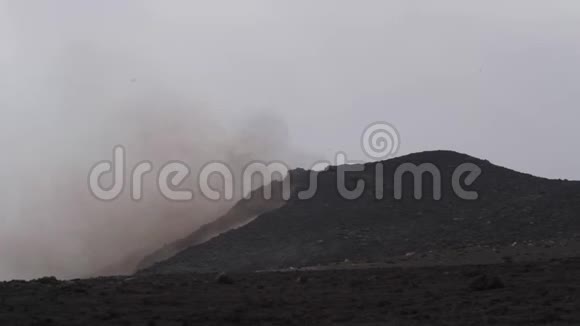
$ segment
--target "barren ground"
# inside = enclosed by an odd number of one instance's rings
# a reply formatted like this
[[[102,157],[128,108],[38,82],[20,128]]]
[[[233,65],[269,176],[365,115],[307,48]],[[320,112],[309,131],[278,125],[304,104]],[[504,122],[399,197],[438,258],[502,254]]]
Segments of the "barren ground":
[[[253,325],[528,325],[579,325],[580,319],[580,258],[563,258],[531,263],[421,267],[393,267],[389,268],[249,273],[230,274],[220,283],[214,274],[184,274],[146,275],[66,281],[59,281],[49,278],[29,282],[17,281],[0,283],[0,325],[219,325],[230,324]]]

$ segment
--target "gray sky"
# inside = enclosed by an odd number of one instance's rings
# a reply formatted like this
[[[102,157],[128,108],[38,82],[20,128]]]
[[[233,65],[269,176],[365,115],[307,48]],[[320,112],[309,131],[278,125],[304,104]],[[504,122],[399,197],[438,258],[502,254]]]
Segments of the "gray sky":
[[[2,0],[0,6],[2,50],[2,92],[13,93],[3,108],[17,110],[23,95],[52,97],[50,86],[81,82],[96,99],[111,96],[99,93],[99,82],[114,83],[117,94],[130,93],[137,87],[150,88],[160,85],[176,94],[204,104],[216,119],[233,123],[250,111],[272,111],[287,122],[292,144],[306,152],[330,156],[337,150],[344,150],[354,158],[362,158],[358,143],[360,134],[365,125],[376,120],[386,120],[397,126],[402,135],[401,154],[429,149],[453,149],[488,159],[515,169],[547,177],[580,179],[579,155],[577,150],[580,84],[580,4],[576,1],[357,1],[93,1],[54,0],[50,1]],[[80,81],[63,81],[64,72],[58,70],[74,70]],[[35,114],[47,108],[31,107]]]
[[[15,248],[31,236],[30,226],[43,219],[52,235],[45,241],[76,232],[78,237],[57,246],[42,254],[58,253],[73,261],[90,250],[96,263],[87,261],[78,271],[85,272],[114,259],[109,252],[91,252],[104,235],[88,238],[86,230],[104,228],[124,214],[128,206],[99,221],[69,218],[87,213],[83,205],[63,213],[64,202],[83,191],[89,166],[109,157],[113,144],[123,144],[143,159],[163,159],[176,153],[194,155],[195,164],[222,157],[231,147],[254,153],[257,158],[282,158],[296,165],[343,150],[353,159],[364,159],[359,144],[363,127],[375,121],[387,121],[398,127],[402,140],[400,154],[433,149],[452,149],[542,177],[580,179],[580,153],[578,148],[580,105],[580,3],[576,1],[418,1],[290,0],[286,1],[102,0],[0,0],[0,140],[4,153],[1,167],[4,228],[0,235],[0,246]],[[114,239],[126,238],[133,241],[159,225],[152,222],[128,236],[127,223],[118,227],[118,235],[107,238],[112,247],[120,245]],[[146,249],[191,229],[176,223]],[[68,224],[65,231],[50,217],[60,213]],[[15,273],[5,265],[0,267],[0,278]],[[131,212],[150,212],[152,207],[130,208]],[[55,274],[73,275],[51,266]],[[37,266],[17,259],[18,266]],[[249,133],[253,141],[239,140]],[[29,259],[39,248],[31,246]],[[0,256],[14,249],[0,249]]]

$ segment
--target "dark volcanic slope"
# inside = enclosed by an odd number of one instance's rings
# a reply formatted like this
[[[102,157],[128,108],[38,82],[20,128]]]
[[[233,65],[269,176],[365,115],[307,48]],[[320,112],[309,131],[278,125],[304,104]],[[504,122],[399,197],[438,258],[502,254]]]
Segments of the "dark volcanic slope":
[[[188,236],[172,243],[143,258],[138,264],[137,269],[144,269],[149,267],[158,262],[171,258],[176,254],[187,248],[201,244],[216,236],[233,229],[242,226],[251,221],[257,216],[281,207],[285,204],[281,191],[283,187],[279,181],[274,181],[271,185],[272,188],[271,197],[266,200],[263,194],[264,188],[260,187],[252,192],[251,198],[245,198],[240,200],[224,215],[209,223],[203,225]]]
[[[383,162],[385,198],[377,200],[374,194],[374,174],[376,163],[365,164],[365,172],[355,172],[347,174],[347,185],[353,186],[359,178],[367,183],[364,196],[356,200],[345,200],[339,196],[336,186],[336,169],[332,168],[318,174],[319,188],[316,196],[309,200],[292,199],[285,206],[260,216],[249,224],[221,235],[205,243],[191,247],[166,261],[155,265],[144,272],[205,271],[232,270],[261,270],[335,263],[347,259],[353,262],[383,262],[391,257],[409,252],[420,253],[488,244],[503,245],[518,242],[573,238],[580,233],[580,182],[550,180],[516,172],[466,155],[447,151],[435,151],[409,155]],[[420,201],[413,198],[413,177],[408,173],[404,178],[404,199],[395,201],[393,194],[393,177],[396,167],[405,162],[416,163],[434,163],[442,172],[443,199],[433,200],[431,177],[424,176],[425,197]],[[452,191],[451,176],[456,166],[468,162],[477,164],[484,172],[468,189],[479,191],[479,199],[474,201],[460,200]],[[305,172],[294,171],[293,185],[298,187],[305,184]]]

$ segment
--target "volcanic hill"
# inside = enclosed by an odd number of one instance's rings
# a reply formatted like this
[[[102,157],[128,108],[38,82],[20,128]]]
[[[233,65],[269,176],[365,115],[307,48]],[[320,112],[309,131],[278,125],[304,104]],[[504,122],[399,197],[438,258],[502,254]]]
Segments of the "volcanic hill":
[[[227,214],[213,223],[198,230],[171,248],[167,254],[158,253],[141,264],[142,273],[239,271],[272,270],[346,263],[354,264],[392,263],[394,257],[422,257],[455,250],[463,251],[475,248],[502,248],[520,246],[533,247],[538,246],[548,247],[567,240],[577,241],[580,233],[580,182],[540,178],[494,165],[487,161],[451,151],[429,151],[362,165],[363,171],[346,173],[346,187],[352,190],[360,179],[365,182],[364,194],[357,199],[349,200],[342,197],[337,188],[337,167],[330,167],[314,174],[318,181],[318,190],[311,199],[298,199],[298,191],[308,189],[310,172],[300,169],[291,171],[292,196],[286,201],[281,200],[278,191],[271,201],[260,200],[248,210],[248,202],[256,203],[256,199],[242,200]],[[394,199],[395,169],[406,163],[420,164],[431,163],[440,170],[442,195],[440,200],[434,199],[433,178],[429,173],[423,174],[423,199],[414,198],[414,181],[412,173],[403,174],[403,199]],[[456,168],[465,163],[473,163],[483,171],[473,184],[466,186],[464,174],[462,185],[466,190],[477,191],[479,196],[476,200],[461,199],[453,189],[451,181]],[[375,180],[382,183],[384,191],[382,200],[377,198]],[[382,178],[376,174],[377,164],[383,164]],[[212,238],[208,234],[220,234]],[[281,187],[279,183],[272,188]]]

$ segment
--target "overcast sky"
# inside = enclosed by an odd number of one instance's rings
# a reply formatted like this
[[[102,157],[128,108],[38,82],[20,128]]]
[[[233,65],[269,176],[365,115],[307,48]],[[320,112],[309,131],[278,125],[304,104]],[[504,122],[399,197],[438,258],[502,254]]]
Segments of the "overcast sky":
[[[99,82],[114,84],[115,96],[130,95],[136,87],[150,88],[160,85],[174,93],[204,104],[218,120],[234,122],[248,112],[273,112],[287,123],[291,143],[305,152],[327,156],[338,150],[346,151],[354,158],[362,158],[358,140],[365,125],[376,120],[389,121],[399,129],[402,138],[401,153],[433,149],[454,149],[523,171],[547,177],[580,179],[580,155],[577,126],[580,115],[580,4],[576,1],[300,1],[182,1],[54,0],[50,1],[2,0],[0,10],[2,110],[20,110],[22,105],[34,103],[30,98],[51,97],[51,86],[82,83],[86,89],[94,88],[85,101],[100,97],[103,106],[108,105]],[[75,80],[62,80],[69,73],[56,70],[74,70]],[[49,109],[29,106],[29,110],[41,112]]]
[[[176,209],[174,205],[147,204],[90,210],[93,204],[76,197],[86,193],[86,175],[92,163],[109,158],[113,145],[122,144],[142,159],[175,159],[174,155],[189,156],[197,165],[213,159],[227,159],[230,151],[252,154],[254,159],[282,158],[296,165],[344,151],[353,159],[364,159],[359,143],[364,126],[376,121],[387,121],[397,127],[401,136],[400,154],[437,149],[452,149],[539,176],[580,180],[579,118],[580,114],[580,4],[577,0],[465,1],[243,0],[220,1],[170,0],[0,0],[0,142],[3,152],[0,167],[0,223],[0,278],[20,276],[23,270],[69,276],[88,272],[115,259],[121,245],[133,245],[130,250],[149,249],[190,231],[197,224],[161,223],[155,219]],[[163,227],[167,228],[145,248],[134,245]],[[141,217],[139,229],[128,223],[112,224],[130,215]],[[75,273],[61,268],[83,260]],[[180,213],[191,220],[191,209]],[[115,229],[117,234],[92,232]],[[30,238],[41,239],[30,246]]]

